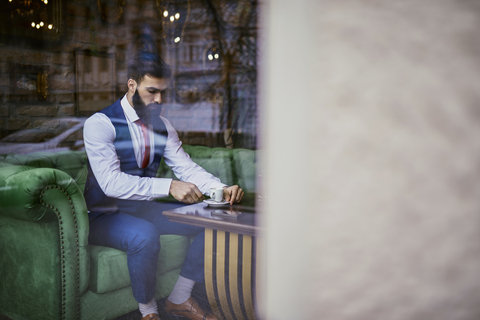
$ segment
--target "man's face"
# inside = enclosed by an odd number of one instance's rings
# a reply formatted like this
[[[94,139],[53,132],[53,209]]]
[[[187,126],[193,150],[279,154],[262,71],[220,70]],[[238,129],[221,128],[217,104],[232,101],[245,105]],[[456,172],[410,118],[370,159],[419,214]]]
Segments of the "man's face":
[[[162,92],[168,88],[169,83],[169,79],[158,78],[154,78],[146,75],[142,81],[138,84],[135,93],[132,97],[133,107],[134,105],[135,110],[142,121],[146,123],[151,123],[151,120],[153,117],[158,118],[161,110],[162,96]]]

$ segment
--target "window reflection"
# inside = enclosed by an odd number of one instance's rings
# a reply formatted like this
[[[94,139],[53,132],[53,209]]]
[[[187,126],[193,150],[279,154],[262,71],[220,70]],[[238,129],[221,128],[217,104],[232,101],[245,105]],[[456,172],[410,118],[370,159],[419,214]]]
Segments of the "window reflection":
[[[157,52],[173,68],[172,86],[164,93],[164,116],[170,120],[185,144],[256,149],[257,113],[256,99],[257,19],[257,3],[250,1],[194,1],[143,1],[100,0],[93,3],[70,2],[58,0],[46,1],[12,1],[2,14],[1,45],[0,70],[2,74],[0,116],[0,139],[10,136],[9,140],[16,136],[12,134],[20,130],[40,129],[38,120],[87,117],[121,97],[126,93],[126,71],[128,59],[139,50]],[[97,80],[86,83],[89,78]]]

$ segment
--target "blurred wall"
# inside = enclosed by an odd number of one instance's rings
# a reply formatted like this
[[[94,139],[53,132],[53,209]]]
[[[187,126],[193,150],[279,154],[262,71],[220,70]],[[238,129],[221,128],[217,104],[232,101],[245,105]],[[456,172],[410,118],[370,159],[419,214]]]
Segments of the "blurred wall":
[[[264,229],[261,261],[264,268],[264,292],[259,296],[264,319],[350,319],[355,320],[388,319],[480,319],[480,89],[480,2],[447,0],[401,1],[356,0],[336,1],[331,0],[286,2],[272,0],[263,6],[262,28],[265,41],[262,51],[261,70],[262,144],[266,155],[262,158],[263,214],[261,219]]]

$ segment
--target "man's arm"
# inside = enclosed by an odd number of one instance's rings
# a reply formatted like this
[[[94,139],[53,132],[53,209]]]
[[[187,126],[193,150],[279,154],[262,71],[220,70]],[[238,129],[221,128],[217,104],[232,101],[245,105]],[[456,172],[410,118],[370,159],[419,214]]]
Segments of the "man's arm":
[[[85,147],[90,164],[94,174],[100,186],[106,195],[113,198],[136,200],[151,200],[155,198],[168,196],[172,179],[165,179],[133,176],[122,172],[120,168],[120,162],[117,156],[114,145],[115,137],[115,128],[108,117],[100,113],[96,113],[85,122],[84,129],[84,135]]]
[[[189,155],[185,152],[181,146],[182,144],[178,137],[178,134],[167,119],[161,117],[164,122],[168,132],[168,138],[164,154],[164,158],[167,165],[172,168],[173,172],[181,181],[173,181],[171,186],[175,189],[178,183],[178,187],[184,192],[188,187],[179,182],[194,184],[197,188],[200,194],[210,195],[210,188],[218,188],[225,187],[224,193],[226,200],[232,203],[241,201],[243,197],[243,190],[237,186],[228,187],[217,178],[192,161]],[[187,199],[198,201],[203,200],[203,196],[199,198],[196,190],[188,193]],[[178,199],[171,189],[171,194],[178,200],[188,203],[192,203]]]

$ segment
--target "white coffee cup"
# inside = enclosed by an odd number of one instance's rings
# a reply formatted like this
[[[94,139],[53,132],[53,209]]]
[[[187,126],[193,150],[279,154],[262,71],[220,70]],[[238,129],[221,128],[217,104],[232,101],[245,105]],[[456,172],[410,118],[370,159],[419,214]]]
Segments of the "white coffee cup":
[[[223,200],[223,193],[224,189],[222,188],[210,188],[210,198],[215,201],[218,202],[224,201]]]

